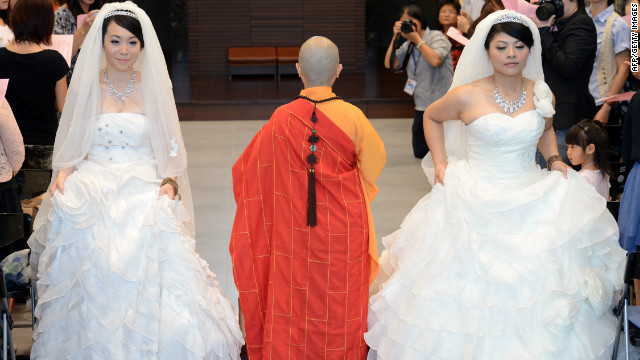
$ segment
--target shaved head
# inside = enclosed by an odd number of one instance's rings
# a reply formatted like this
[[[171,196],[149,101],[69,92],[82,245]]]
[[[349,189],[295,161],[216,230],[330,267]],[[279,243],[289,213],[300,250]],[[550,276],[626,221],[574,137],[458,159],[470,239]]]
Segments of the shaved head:
[[[319,36],[314,36],[307,40],[301,47],[298,59],[298,70],[306,87],[331,86],[339,73],[341,67],[339,63],[339,52],[337,47],[332,41],[325,37]]]

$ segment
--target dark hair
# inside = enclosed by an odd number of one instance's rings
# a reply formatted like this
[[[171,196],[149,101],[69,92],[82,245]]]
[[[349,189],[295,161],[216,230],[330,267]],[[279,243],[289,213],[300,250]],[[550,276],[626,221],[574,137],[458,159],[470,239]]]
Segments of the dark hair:
[[[419,6],[415,5],[409,5],[402,8],[401,16],[405,14],[406,13],[407,15],[420,21],[420,26],[422,27],[417,30],[426,29],[426,19],[423,12]]]
[[[78,16],[78,15],[85,14],[80,4],[80,0],[66,0],[65,2],[68,8],[71,12],[73,15],[76,20]],[[95,0],[93,4],[89,5],[89,11],[96,10],[101,8],[103,4],[103,0]]]
[[[438,4],[437,10],[436,14],[439,16],[440,11],[444,6],[448,5],[453,6],[457,13],[458,14],[460,14],[461,7],[458,0],[440,0]],[[439,30],[443,30],[443,26],[441,25],[439,21],[437,23],[437,29]]]
[[[566,144],[580,146],[585,151],[587,146],[591,144],[595,145],[594,158],[596,165],[603,175],[610,175],[611,173],[607,157],[608,135],[602,123],[597,120],[583,119],[567,131],[566,138]]]
[[[103,43],[107,31],[108,25],[113,22],[123,28],[130,32],[140,41],[141,49],[144,48],[144,41],[142,29],[141,25],[138,19],[132,16],[124,15],[115,15],[108,17],[104,20],[102,28],[102,35]]]
[[[503,22],[494,24],[490,29],[487,35],[484,45],[485,49],[489,49],[490,43],[493,39],[498,33],[504,33],[520,41],[525,44],[528,48],[532,47],[534,42],[532,33],[528,26],[520,23],[514,22]]]
[[[27,41],[39,44],[51,45],[51,35],[53,31],[54,21],[54,13],[50,0],[20,0],[15,2],[15,6],[11,11],[10,21],[9,25],[14,34],[15,40],[17,42]]]

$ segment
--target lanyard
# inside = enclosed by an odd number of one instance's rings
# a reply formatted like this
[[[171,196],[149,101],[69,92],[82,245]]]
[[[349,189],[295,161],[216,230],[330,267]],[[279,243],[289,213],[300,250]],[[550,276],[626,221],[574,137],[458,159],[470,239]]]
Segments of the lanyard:
[[[414,63],[414,80],[416,76],[418,63],[421,56],[421,53],[419,49],[415,49],[415,47],[412,51],[411,55],[413,63]],[[415,50],[418,50],[418,55],[416,58],[415,54]]]

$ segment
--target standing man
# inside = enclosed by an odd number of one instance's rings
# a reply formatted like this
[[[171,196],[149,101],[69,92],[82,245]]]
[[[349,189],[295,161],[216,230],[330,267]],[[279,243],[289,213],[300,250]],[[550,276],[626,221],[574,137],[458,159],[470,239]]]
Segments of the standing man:
[[[382,141],[372,125],[359,109],[336,96],[331,87],[342,70],[337,46],[325,37],[312,37],[301,46],[297,68],[304,87],[297,99],[277,109],[271,118],[252,140],[232,169],[237,208],[230,244],[235,282],[240,294],[240,305],[245,321],[247,351],[250,359],[366,359],[367,348],[363,336],[367,329],[368,284],[377,276],[378,258],[375,233],[369,204],[378,192],[375,182],[385,164],[386,156]]]
[[[593,21],[586,12],[584,6],[585,0],[562,0],[563,6],[562,12],[559,7],[554,6],[555,12],[561,12],[556,20],[556,14],[547,19],[542,20],[537,17],[532,18],[539,30],[542,48],[542,62],[545,81],[549,86],[555,97],[555,113],[553,119],[553,127],[555,131],[560,156],[565,163],[569,163],[567,156],[566,134],[569,128],[585,118],[593,118],[596,113],[595,101],[589,90],[589,80],[592,72],[597,50],[597,32]],[[546,160],[538,150],[536,157],[536,161],[542,168],[546,168]]]

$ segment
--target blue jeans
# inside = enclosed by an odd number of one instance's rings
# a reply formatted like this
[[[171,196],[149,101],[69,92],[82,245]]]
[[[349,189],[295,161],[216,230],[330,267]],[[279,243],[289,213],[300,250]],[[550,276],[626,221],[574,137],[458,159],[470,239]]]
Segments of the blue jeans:
[[[566,136],[568,129],[563,130],[555,130],[555,132],[558,148],[559,155],[566,164],[570,164],[567,155],[567,151]],[[546,160],[542,154],[538,149],[536,152],[536,162],[542,169],[546,169]]]

